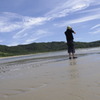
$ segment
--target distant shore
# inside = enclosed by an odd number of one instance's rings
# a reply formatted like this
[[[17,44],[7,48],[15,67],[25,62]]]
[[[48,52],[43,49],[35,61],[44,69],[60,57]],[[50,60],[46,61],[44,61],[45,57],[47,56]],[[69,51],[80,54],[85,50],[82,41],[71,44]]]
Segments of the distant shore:
[[[0,55],[1,57],[14,56],[21,55],[32,54],[39,53],[52,52],[64,50],[67,50],[67,46],[66,42],[62,41],[58,41],[60,42],[47,42],[33,43],[25,45],[11,46],[11,47],[3,45],[0,45]],[[86,48],[84,49],[89,48],[100,47],[100,40],[92,42],[74,42],[75,46],[76,49],[81,48]]]
[[[99,50],[100,52],[100,47],[94,47],[90,48],[82,48],[76,49],[76,54],[83,54],[96,53],[100,53]],[[65,55],[68,55],[67,50],[61,50],[59,51],[46,52],[43,52],[31,54],[18,55],[8,56],[0,57],[0,59],[6,58],[19,57],[24,56],[22,57],[26,56],[37,55],[44,54],[55,53],[56,52],[65,52]],[[60,54],[61,55],[60,53],[58,55]],[[63,53],[63,55],[64,55],[64,54]],[[49,54],[49,56],[50,56],[50,55]]]

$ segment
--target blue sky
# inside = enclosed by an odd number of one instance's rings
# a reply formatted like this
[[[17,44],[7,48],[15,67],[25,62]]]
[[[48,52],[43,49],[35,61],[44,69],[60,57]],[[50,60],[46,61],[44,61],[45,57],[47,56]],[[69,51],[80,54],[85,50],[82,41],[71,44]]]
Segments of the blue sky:
[[[65,37],[64,32],[65,31],[67,26],[71,26],[73,29],[77,34],[74,35],[74,40],[76,41],[85,42],[89,42],[93,41],[100,40],[100,0],[0,0],[0,44],[3,45],[13,46],[23,44],[27,44],[35,42],[42,42],[61,41],[66,41]]]

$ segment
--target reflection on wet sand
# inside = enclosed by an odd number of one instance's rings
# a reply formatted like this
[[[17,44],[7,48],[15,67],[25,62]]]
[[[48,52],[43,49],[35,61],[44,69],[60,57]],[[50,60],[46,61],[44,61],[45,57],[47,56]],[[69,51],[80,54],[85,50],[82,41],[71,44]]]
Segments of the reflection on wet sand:
[[[79,73],[77,63],[77,59],[71,59],[73,60],[69,60],[69,73],[70,79],[74,79],[79,78]]]
[[[83,91],[83,88],[81,88],[82,84],[81,82],[80,69],[78,64],[76,63],[78,63],[78,59],[71,59],[73,60],[69,60],[69,65],[68,69],[69,77],[69,88],[70,86],[69,91],[69,96],[71,96],[71,100],[84,100],[84,97],[82,93],[80,92]]]
[[[72,66],[76,65],[77,64],[77,60],[75,59],[71,59],[73,60],[69,60],[69,64]]]

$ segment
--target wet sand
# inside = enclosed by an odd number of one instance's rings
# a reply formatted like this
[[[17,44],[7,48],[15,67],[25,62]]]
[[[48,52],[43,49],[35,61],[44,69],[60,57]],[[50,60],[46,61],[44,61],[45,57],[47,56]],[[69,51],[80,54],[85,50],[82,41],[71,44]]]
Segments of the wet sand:
[[[48,58],[34,60],[31,59],[27,61],[27,60],[18,61],[6,63],[2,63],[0,66],[0,100],[100,100],[100,55],[99,53],[95,53],[93,54],[89,54],[82,56],[84,55],[79,56],[77,59],[69,60],[67,56],[59,56]]]

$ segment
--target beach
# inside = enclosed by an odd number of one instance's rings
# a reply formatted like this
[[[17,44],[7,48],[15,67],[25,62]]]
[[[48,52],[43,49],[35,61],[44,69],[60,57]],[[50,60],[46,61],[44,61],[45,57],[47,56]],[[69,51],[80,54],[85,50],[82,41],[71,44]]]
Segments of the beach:
[[[78,57],[77,59],[73,59],[69,60],[68,57],[67,51],[52,52],[48,53],[31,55],[14,57],[2,58],[0,58],[0,100],[100,100],[100,46],[99,48],[81,49],[76,50],[76,54]]]

